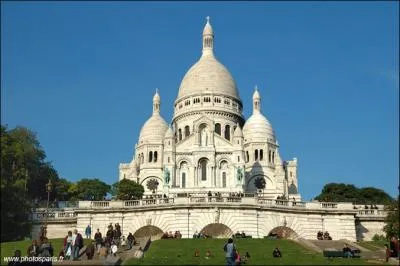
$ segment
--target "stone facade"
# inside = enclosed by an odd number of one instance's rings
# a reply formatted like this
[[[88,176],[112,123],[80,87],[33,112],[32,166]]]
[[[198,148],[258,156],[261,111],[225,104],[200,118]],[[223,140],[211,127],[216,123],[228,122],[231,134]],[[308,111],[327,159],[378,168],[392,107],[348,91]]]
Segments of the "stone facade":
[[[203,31],[203,49],[201,57],[188,71],[182,80],[174,106],[172,122],[168,125],[160,113],[161,98],[157,90],[153,98],[153,114],[142,127],[132,161],[128,163],[121,163],[119,167],[119,179],[127,178],[145,186],[145,195],[156,193],[169,195],[171,193],[193,193],[205,191],[220,192],[262,192],[266,197],[273,198],[284,196],[299,200],[297,172],[297,159],[283,161],[279,153],[279,147],[273,128],[261,110],[261,95],[256,87],[253,97],[253,113],[246,121],[243,115],[243,105],[235,82],[228,69],[218,61],[214,54],[214,32],[208,19]],[[150,189],[148,185],[149,179],[158,184],[157,189]]]

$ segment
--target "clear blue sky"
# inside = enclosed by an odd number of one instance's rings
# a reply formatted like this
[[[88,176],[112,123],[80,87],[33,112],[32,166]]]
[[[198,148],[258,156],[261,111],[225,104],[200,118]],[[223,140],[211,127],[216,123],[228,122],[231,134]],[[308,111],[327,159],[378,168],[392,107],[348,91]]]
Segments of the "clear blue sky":
[[[118,180],[118,163],[131,161],[141,127],[152,113],[152,97],[157,86],[160,90],[162,116],[170,123],[180,82],[189,67],[198,60],[201,50],[201,35],[206,16],[210,15],[215,34],[215,50],[217,58],[230,70],[238,85],[246,118],[251,112],[251,98],[255,83],[260,87],[262,98],[262,110],[275,129],[282,159],[299,158],[299,189],[306,200],[318,195],[325,184],[331,182],[352,183],[359,187],[372,186],[384,189],[393,196],[397,194],[399,171],[399,2],[219,2],[32,2],[1,2],[1,122],[12,128],[20,124],[37,132],[39,140],[60,176],[74,181],[83,178],[97,177],[110,184]]]

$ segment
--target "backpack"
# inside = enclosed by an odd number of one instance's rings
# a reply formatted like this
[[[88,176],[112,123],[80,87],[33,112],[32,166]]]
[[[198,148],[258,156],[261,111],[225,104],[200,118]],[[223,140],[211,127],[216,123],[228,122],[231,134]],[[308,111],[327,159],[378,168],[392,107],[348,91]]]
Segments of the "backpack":
[[[83,246],[83,238],[81,234],[79,233],[78,233],[75,240],[75,245],[79,247],[80,248],[84,247]]]

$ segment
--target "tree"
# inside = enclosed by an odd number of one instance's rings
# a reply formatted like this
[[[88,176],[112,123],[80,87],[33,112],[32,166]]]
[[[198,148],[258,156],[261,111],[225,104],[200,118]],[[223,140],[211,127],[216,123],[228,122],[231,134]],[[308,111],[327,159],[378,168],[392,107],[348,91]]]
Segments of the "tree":
[[[385,210],[387,211],[387,215],[385,219],[385,225],[383,229],[386,234],[386,237],[389,238],[395,235],[398,239],[400,237],[399,216],[399,196],[398,198],[389,204],[385,206]]]
[[[29,220],[29,216],[31,208],[35,199],[47,199],[47,194],[45,185],[50,178],[53,182],[58,180],[58,174],[49,162],[45,161],[46,156],[44,151],[40,145],[35,132],[23,127],[17,127],[8,131],[6,126],[1,125],[1,195],[2,205],[1,212],[2,222],[1,229],[2,227],[1,241],[17,240],[29,235],[31,223]],[[54,198],[55,193],[51,194]]]
[[[111,187],[107,184],[96,178],[94,179],[88,179],[84,178],[77,182],[76,185],[77,195],[77,199],[82,200],[103,200],[107,193],[110,192]],[[71,192],[73,192],[73,189],[71,189]]]
[[[117,199],[121,200],[140,199],[142,198],[144,191],[144,187],[141,185],[131,180],[126,179],[122,179],[122,180],[113,184],[112,189],[112,194],[117,197]]]
[[[257,177],[254,182],[257,189],[265,189],[266,183],[265,179],[263,178],[265,177]]]
[[[394,200],[385,192],[383,190],[371,187],[361,188],[361,189],[351,184],[337,183],[329,183],[323,187],[321,192],[315,199],[320,201],[331,202],[351,202],[357,204],[386,204]]]
[[[154,193],[155,193],[156,189],[157,190],[159,183],[156,179],[151,179],[147,181],[146,186],[146,187]]]

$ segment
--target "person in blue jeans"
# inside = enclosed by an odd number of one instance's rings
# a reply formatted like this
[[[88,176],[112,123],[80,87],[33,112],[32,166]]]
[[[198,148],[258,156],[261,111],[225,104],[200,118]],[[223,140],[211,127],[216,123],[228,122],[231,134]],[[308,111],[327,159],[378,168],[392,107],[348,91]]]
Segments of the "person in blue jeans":
[[[225,253],[226,263],[227,266],[234,266],[235,264],[236,248],[233,242],[233,239],[231,238],[229,238],[227,243],[225,244],[223,250],[224,248]]]

